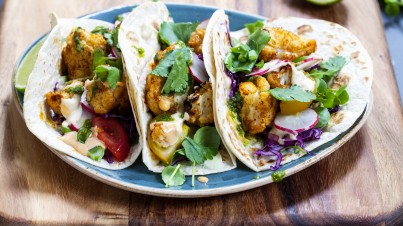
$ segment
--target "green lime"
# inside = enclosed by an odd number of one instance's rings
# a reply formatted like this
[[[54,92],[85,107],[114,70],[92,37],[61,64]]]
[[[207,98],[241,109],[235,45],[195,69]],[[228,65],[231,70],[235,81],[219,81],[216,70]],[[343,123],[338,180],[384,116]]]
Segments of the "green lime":
[[[305,0],[313,4],[317,5],[326,6],[335,4],[341,2],[341,0]]]
[[[43,43],[43,39],[34,45],[25,56],[18,67],[15,77],[15,88],[20,92],[24,93],[26,85],[27,85],[28,78],[34,67],[36,60],[38,56],[38,53]]]

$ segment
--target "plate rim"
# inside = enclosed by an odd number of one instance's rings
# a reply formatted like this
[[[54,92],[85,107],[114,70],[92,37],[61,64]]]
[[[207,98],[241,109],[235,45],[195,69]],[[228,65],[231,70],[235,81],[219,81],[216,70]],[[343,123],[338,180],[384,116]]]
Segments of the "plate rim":
[[[127,191],[150,195],[163,197],[186,198],[194,198],[216,196],[241,192],[272,183],[273,181],[270,176],[237,184],[215,188],[207,189],[197,189],[187,190],[160,188],[156,188],[122,181],[97,172],[96,170],[84,165],[76,159],[59,152],[55,149],[51,148],[46,144],[42,142],[44,145],[65,162],[77,170],[92,178],[101,182]],[[326,148],[327,150],[316,154],[312,157],[290,168],[285,170],[287,177],[303,170],[325,158],[340,148],[344,144],[354,136],[365,123],[373,108],[373,95],[371,90],[366,107],[354,124],[346,130],[342,132],[342,137],[338,138],[335,142]],[[21,103],[18,98],[15,86],[15,76],[17,71],[23,60],[32,48],[39,42],[44,39],[48,32],[47,32],[34,41],[30,45],[21,55],[16,62],[13,70],[11,82],[14,102],[18,111],[23,119],[23,112]],[[78,18],[87,18],[117,10],[129,7],[134,7],[139,4],[130,4],[110,8],[93,12],[81,16]],[[167,6],[188,6],[212,10],[221,9],[217,7],[198,4],[174,3],[166,3]],[[259,19],[268,19],[259,15],[241,12],[236,10],[224,9],[227,12],[245,15]]]

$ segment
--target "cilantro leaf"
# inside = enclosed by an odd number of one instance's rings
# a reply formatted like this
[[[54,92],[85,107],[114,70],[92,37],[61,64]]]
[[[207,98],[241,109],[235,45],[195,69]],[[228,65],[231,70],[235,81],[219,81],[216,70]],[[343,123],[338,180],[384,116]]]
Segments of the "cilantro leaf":
[[[108,58],[106,57],[105,56],[104,51],[102,49],[98,48],[96,48],[93,53],[93,71],[97,66],[106,64]]]
[[[288,88],[279,88],[271,89],[270,92],[273,97],[279,100],[286,101],[290,101],[309,102],[317,97],[312,92],[302,89],[300,86],[294,85]]]
[[[117,82],[121,81],[121,77],[119,69],[115,67],[103,65],[101,65],[96,67],[95,71],[94,71],[96,76],[103,82],[107,81],[109,85],[109,87],[113,89],[114,88],[116,87]]]
[[[258,30],[262,29],[264,25],[263,21],[259,20],[258,20],[254,23],[245,24],[245,26],[248,30],[250,34],[254,33],[257,29]]]
[[[278,182],[282,181],[286,174],[287,173],[283,170],[278,170],[274,172],[273,172],[271,176],[273,181],[274,182]]]
[[[80,29],[81,31],[81,27],[77,27],[75,31],[74,32],[74,40],[76,47],[77,52],[81,52],[80,53],[84,50],[83,49],[80,38],[78,31],[79,32]]]
[[[190,37],[191,33],[195,30],[199,23],[195,22],[196,23],[179,23],[167,22],[163,22],[160,29],[159,34],[160,40],[165,44],[169,46],[170,45],[179,41],[181,41],[185,43],[187,43]]]
[[[73,132],[72,131],[71,129],[67,127],[61,126],[60,129],[63,134],[65,134],[69,132]]]
[[[326,61],[321,63],[319,69],[315,69],[310,72],[310,76],[314,78],[323,79],[327,84],[331,79],[332,77],[339,73],[344,66],[347,62],[346,58],[345,58],[341,56],[336,56]]]
[[[192,139],[188,137],[185,137],[184,142],[183,140],[182,145],[184,148],[186,157],[192,162],[196,164],[201,164],[208,159],[212,160],[214,155],[215,156],[218,152],[218,150],[214,148],[210,147],[206,147],[197,143]]]
[[[328,88],[327,83],[322,79],[316,79],[316,99],[323,107],[328,108],[332,108],[338,105],[342,105],[347,103],[349,99],[349,96],[345,86],[342,87],[337,90],[335,90]]]
[[[268,43],[270,39],[270,35],[267,31],[258,29],[256,30],[250,35],[246,44],[239,43],[236,46],[232,47],[230,52],[225,56],[224,63],[229,71],[234,72],[232,73],[241,72],[250,73],[252,70],[257,60],[260,53],[264,46]]]
[[[308,58],[308,56],[303,56],[296,58],[292,60],[292,62],[297,63],[301,62]]]
[[[317,113],[319,117],[319,120],[315,127],[318,128],[322,128],[326,126],[327,126],[328,122],[330,119],[330,114],[327,108],[323,107],[318,107],[314,109]]]
[[[97,161],[98,161],[103,158],[104,154],[104,150],[105,151],[103,147],[99,146],[96,146],[88,150],[88,157],[89,157],[94,160]]]
[[[164,57],[162,58],[158,64],[153,70],[150,74],[157,75],[163,77],[167,77],[169,73],[171,66],[174,64],[176,55],[180,52],[184,53],[185,60],[189,65],[191,62],[191,53],[189,48],[185,47],[183,48],[178,48],[166,53]]]
[[[186,89],[188,85],[189,75],[189,73],[187,65],[184,54],[183,52],[178,52],[175,57],[175,60],[171,70],[165,83],[163,87],[162,92],[166,94],[173,92],[178,93],[184,92]]]
[[[185,181],[185,176],[182,169],[181,164],[176,165],[178,166],[166,166],[163,170],[161,175],[166,187],[173,186],[178,186],[182,185]]]
[[[194,136],[194,141],[197,143],[206,147],[210,147],[218,150],[219,147],[221,143],[221,139],[215,127],[208,126],[204,126],[197,130]]]
[[[84,144],[88,138],[91,134],[92,133],[91,128],[91,121],[90,119],[86,119],[82,127],[78,130],[77,137],[77,139],[79,142]]]

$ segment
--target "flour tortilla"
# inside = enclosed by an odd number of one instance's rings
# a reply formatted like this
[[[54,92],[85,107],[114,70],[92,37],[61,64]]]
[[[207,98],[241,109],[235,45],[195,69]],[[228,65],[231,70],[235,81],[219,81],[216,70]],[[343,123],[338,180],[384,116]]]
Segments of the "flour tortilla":
[[[148,146],[147,137],[147,130],[152,117],[146,104],[145,97],[146,76],[150,73],[152,69],[150,65],[153,61],[154,56],[161,48],[158,39],[158,31],[162,23],[171,21],[168,10],[164,4],[159,2],[148,2],[139,6],[131,13],[127,16],[121,25],[119,36],[119,41],[122,51],[124,64],[126,69],[125,74],[127,77],[129,94],[135,113],[138,125],[138,130],[141,135],[140,143],[143,147],[142,155],[143,161],[150,171],[159,173],[163,170],[165,166],[153,153]],[[236,167],[236,158],[223,148],[220,152],[223,159],[221,166],[214,169],[206,168],[200,165],[195,167],[195,174],[199,175],[215,173],[226,171]],[[192,174],[192,167],[186,164],[184,168],[184,173],[188,175]],[[208,49],[212,54],[211,41],[203,44],[203,50]],[[144,56],[140,57],[137,50],[132,46],[144,48]],[[206,66],[207,70],[211,70],[212,64]],[[205,59],[209,58],[209,54],[204,54]],[[210,25],[208,29],[213,29]],[[215,20],[212,17],[210,21]]]
[[[305,148],[309,151],[336,138],[337,136],[346,131],[352,126],[364,111],[369,99],[373,75],[373,69],[372,62],[369,55],[360,42],[349,30],[337,24],[323,20],[289,17],[285,18],[271,19],[265,21],[265,27],[280,27],[310,39],[315,39],[317,44],[317,51],[313,54],[321,56],[325,60],[338,55],[346,57],[348,62],[335,79],[334,89],[342,85],[347,84],[347,88],[350,98],[349,102],[341,108],[339,112],[333,114],[320,139],[306,144]],[[262,156],[259,158],[253,153],[263,146],[262,142],[252,140],[245,146],[242,141],[236,130],[236,126],[229,114],[228,103],[231,86],[231,79],[226,75],[223,61],[230,48],[226,27],[229,22],[227,17],[222,11],[217,11],[216,14],[220,15],[220,20],[216,21],[215,27],[211,34],[213,41],[213,46],[216,72],[215,103],[215,117],[217,128],[227,149],[231,151],[236,157],[252,170],[257,171],[266,170],[275,165],[275,161],[276,157],[268,156]],[[291,150],[287,154],[283,154],[282,165],[301,157],[305,153],[294,154]],[[240,40],[245,40],[249,34],[248,29],[244,29],[230,34]]]
[[[125,168],[131,165],[137,158],[141,151],[141,146],[138,144],[131,146],[129,154],[125,161],[121,162],[116,161],[110,164],[105,160],[95,161],[88,157],[80,154],[73,148],[60,140],[61,134],[46,121],[45,94],[53,90],[56,82],[60,82],[61,78],[60,69],[62,50],[65,43],[65,39],[74,27],[80,27],[89,31],[93,30],[97,26],[103,26],[113,28],[112,24],[100,20],[84,19],[59,19],[52,29],[43,45],[38,53],[38,57],[33,70],[29,77],[25,92],[23,109],[25,122],[29,130],[45,144],[51,148],[70,156],[93,165],[107,169],[117,170]]]

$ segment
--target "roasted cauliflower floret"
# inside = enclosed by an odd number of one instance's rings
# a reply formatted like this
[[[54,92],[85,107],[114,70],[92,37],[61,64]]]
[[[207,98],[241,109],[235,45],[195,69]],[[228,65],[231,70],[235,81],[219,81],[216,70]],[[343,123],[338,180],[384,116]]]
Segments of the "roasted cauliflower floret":
[[[45,96],[47,105],[52,109],[54,113],[58,114],[62,114],[61,105],[62,98],[63,99],[69,99],[73,97],[75,93],[73,88],[80,86],[82,87],[83,83],[83,82],[76,80],[77,81],[73,81],[63,88],[64,89],[60,91],[48,92]],[[80,94],[82,93],[77,93]]]
[[[188,42],[188,46],[194,49],[194,52],[197,54],[202,54],[202,45],[205,33],[205,29],[196,29],[191,35]]]
[[[146,81],[146,103],[150,110],[156,115],[157,115],[168,112],[173,114],[176,110],[176,106],[173,95],[169,95],[171,96],[161,94],[162,89],[165,83],[167,78],[162,77],[153,75],[151,75],[151,74],[147,76]]]
[[[309,55],[316,51],[316,41],[297,35],[289,31],[285,30],[281,28],[263,28],[270,33],[271,38],[269,42],[262,50],[258,58],[267,62],[273,59],[283,59],[281,60],[289,59],[291,60],[299,57]]]
[[[101,34],[94,34],[90,33],[85,30],[78,27],[73,29],[69,35],[66,40],[66,45],[62,51],[62,63],[68,75],[69,79],[74,79],[86,77],[92,75],[93,67],[93,53],[95,49],[100,48],[105,52],[106,48],[106,41]]]
[[[66,99],[70,98],[75,94],[71,93],[68,93],[64,91],[57,91],[53,92],[49,92],[45,95],[46,99],[46,102],[48,105],[53,111],[55,113],[60,115],[61,113],[61,101],[63,98]]]
[[[87,90],[86,99],[90,106],[93,107],[94,111],[99,114],[104,114],[109,112],[117,106],[121,107],[126,108],[129,102],[126,87],[124,81],[116,83],[116,87],[112,89],[107,84],[100,81],[101,80],[97,80],[92,82],[86,82],[86,88]]]
[[[244,130],[252,134],[262,133],[273,121],[275,117],[278,110],[278,103],[276,99],[271,96],[269,92],[270,86],[268,82],[265,78],[259,76],[253,81],[242,82],[239,86],[239,90],[243,100],[243,105],[241,111],[242,127],[243,125]]]
[[[200,87],[195,88],[195,92],[188,96],[188,100],[191,104],[191,108],[188,113],[189,115],[189,122],[197,125],[201,127],[210,124],[214,123],[213,107],[212,98],[213,98],[212,93],[212,88],[211,83],[207,82]]]
[[[290,65],[286,65],[288,66],[281,67],[279,71],[274,71],[270,72],[267,76],[267,79],[269,83],[271,88],[287,88],[291,86],[292,69]]]

